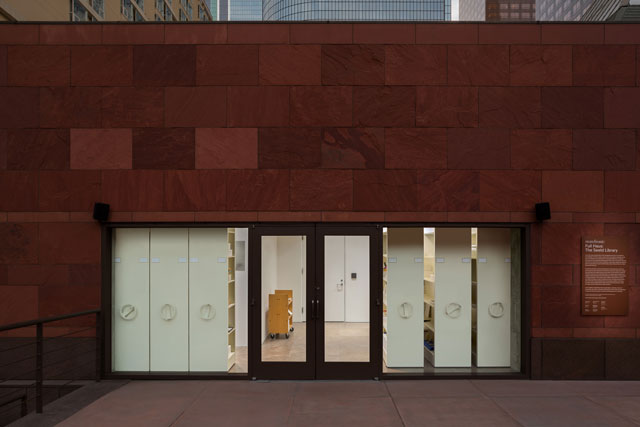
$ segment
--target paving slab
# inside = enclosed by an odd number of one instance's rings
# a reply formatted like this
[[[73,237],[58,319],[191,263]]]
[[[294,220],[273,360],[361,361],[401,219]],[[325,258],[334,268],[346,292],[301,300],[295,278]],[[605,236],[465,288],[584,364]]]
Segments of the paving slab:
[[[608,408],[631,421],[640,424],[640,396],[626,396],[604,397],[600,396],[598,397],[589,397],[590,400]]]
[[[332,397],[326,396],[320,399],[314,399],[312,395],[302,396],[296,396],[291,409],[291,413],[287,425],[294,426],[363,426],[372,427],[403,426],[402,422],[390,397],[344,397],[339,395]]]
[[[565,396],[578,395],[579,393],[575,388],[570,386],[567,382],[561,381],[541,381],[519,380],[472,380],[472,383],[484,394],[488,396],[503,396],[507,397],[516,396]]]
[[[387,381],[386,385],[391,396],[395,398],[414,397],[479,397],[483,395],[478,388],[469,380],[430,380],[426,381],[422,380],[418,381],[399,380],[397,381]]]

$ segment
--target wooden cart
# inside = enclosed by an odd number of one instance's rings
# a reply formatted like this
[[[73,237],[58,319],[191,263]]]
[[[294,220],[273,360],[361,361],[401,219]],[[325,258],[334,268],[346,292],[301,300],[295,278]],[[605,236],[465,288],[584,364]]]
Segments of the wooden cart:
[[[273,339],[280,334],[285,334],[285,338],[289,338],[290,334],[294,330],[293,323],[293,313],[292,290],[275,290],[275,293],[269,295],[268,328],[269,336]]]

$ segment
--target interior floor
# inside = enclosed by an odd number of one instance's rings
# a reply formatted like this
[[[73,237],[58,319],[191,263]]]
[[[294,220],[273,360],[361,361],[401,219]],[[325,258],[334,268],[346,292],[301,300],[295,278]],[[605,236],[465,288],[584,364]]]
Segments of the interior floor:
[[[509,367],[467,367],[454,368],[452,367],[444,367],[436,368],[427,361],[425,360],[425,367],[405,368],[390,368],[383,361],[383,373],[388,374],[459,374],[504,374],[518,372],[520,372]]]
[[[267,336],[261,347],[261,360],[268,362],[284,361],[297,362],[302,362],[306,360],[306,327],[305,323],[299,322],[293,322],[294,331],[290,333],[290,337],[288,339],[282,334],[273,339]]]
[[[248,373],[248,346],[236,346],[236,361],[229,371],[229,373]]]

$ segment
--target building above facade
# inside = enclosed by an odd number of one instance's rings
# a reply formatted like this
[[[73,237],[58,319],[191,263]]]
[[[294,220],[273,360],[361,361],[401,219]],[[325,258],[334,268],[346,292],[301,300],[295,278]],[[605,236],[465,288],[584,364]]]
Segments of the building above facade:
[[[486,21],[491,22],[512,21],[534,21],[536,17],[536,0],[460,0],[459,5],[459,19],[462,21]]]

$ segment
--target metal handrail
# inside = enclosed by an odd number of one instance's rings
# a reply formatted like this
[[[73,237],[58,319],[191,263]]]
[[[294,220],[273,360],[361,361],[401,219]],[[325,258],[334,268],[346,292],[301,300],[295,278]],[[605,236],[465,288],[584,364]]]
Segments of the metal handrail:
[[[43,409],[43,397],[42,393],[43,383],[43,324],[93,314],[96,316],[96,343],[95,380],[99,382],[101,371],[101,351],[100,347],[101,333],[101,309],[93,309],[64,315],[42,318],[0,326],[0,332],[32,326],[36,326],[36,413],[42,413]]]

